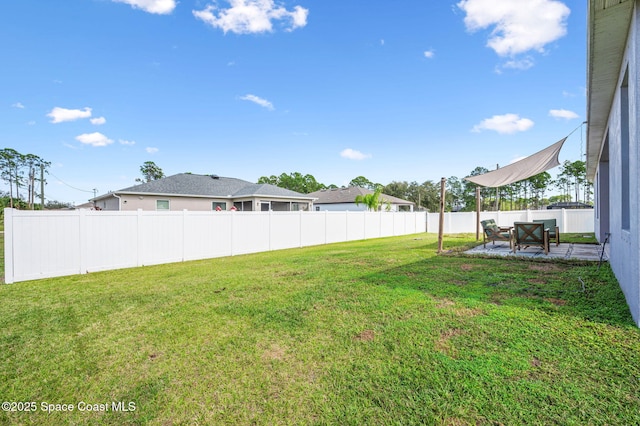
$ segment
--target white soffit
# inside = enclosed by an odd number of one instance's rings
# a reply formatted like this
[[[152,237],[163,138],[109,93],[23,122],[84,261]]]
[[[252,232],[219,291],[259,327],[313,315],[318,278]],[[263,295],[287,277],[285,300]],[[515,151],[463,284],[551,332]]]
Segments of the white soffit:
[[[588,90],[587,107],[587,178],[593,182],[599,160],[610,111],[620,76],[620,72],[625,50],[635,0],[589,0],[587,86]]]

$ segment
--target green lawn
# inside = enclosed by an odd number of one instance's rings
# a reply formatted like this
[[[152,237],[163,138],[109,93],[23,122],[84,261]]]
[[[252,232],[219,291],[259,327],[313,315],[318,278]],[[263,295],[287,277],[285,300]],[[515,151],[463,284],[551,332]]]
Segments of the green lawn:
[[[461,248],[475,243],[470,236],[447,237],[444,244],[449,253],[436,256],[436,235],[419,235],[348,243],[100,273],[0,286],[0,394],[2,401],[36,402],[36,412],[0,412],[0,424],[221,424],[314,424],[323,425],[494,424],[517,425],[527,424],[622,425],[640,424],[640,331],[635,327],[609,266],[594,264],[461,256]],[[42,404],[74,404],[74,411],[45,413]],[[105,411],[82,411],[87,403]],[[130,411],[114,411],[113,401]]]

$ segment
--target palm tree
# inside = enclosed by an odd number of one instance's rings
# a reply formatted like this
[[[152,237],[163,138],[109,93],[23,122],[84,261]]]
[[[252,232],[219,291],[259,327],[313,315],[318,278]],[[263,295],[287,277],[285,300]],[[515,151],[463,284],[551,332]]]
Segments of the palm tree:
[[[368,210],[373,211],[377,211],[382,203],[383,202],[380,198],[382,189],[379,186],[373,193],[362,195],[357,195],[355,199],[356,206],[357,205],[363,204],[367,206]]]

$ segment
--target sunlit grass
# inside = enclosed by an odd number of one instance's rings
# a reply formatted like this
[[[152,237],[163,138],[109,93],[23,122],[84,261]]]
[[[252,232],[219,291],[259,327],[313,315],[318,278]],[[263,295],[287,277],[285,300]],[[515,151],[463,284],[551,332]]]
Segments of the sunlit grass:
[[[447,254],[436,256],[437,240],[433,234],[416,235],[107,272],[0,286],[0,391],[3,401],[31,401],[58,404],[135,402],[135,411],[36,413],[0,413],[0,423],[45,424],[461,424],[640,424],[640,337],[610,268],[587,263],[475,258],[459,253],[476,242],[468,235],[446,237]]]

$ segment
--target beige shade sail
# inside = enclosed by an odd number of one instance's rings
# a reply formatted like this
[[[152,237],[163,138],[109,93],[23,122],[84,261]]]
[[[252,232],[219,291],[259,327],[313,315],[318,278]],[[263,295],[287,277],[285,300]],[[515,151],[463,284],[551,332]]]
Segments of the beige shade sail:
[[[564,138],[552,145],[530,156],[504,167],[481,175],[465,177],[466,180],[484,187],[500,187],[529,178],[559,165],[560,163],[558,159],[559,153],[567,137]]]

